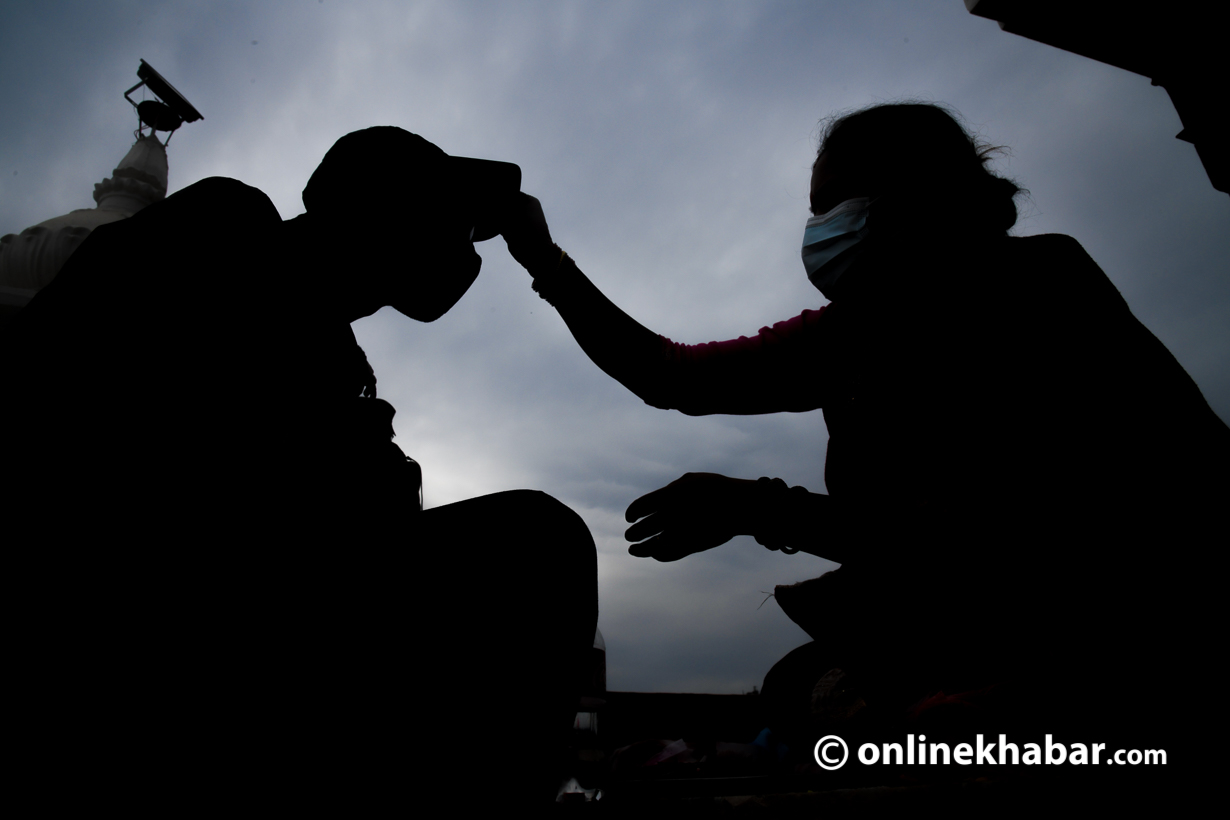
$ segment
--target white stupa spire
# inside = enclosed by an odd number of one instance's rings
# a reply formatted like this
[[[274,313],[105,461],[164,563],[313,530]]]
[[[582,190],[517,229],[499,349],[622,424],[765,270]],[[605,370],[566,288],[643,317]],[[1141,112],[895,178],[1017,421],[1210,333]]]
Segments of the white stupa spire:
[[[145,207],[165,198],[168,184],[168,162],[164,145],[152,136],[141,135],[109,177],[96,184],[93,195],[98,207],[81,209],[43,221],[16,234],[0,236],[0,307],[14,310],[24,305],[39,290],[51,281],[72,253],[95,228],[130,216]]]

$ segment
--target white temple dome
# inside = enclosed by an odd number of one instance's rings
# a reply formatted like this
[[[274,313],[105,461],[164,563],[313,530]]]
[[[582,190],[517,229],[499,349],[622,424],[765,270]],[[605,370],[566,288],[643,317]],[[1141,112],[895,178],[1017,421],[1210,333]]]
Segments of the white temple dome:
[[[168,180],[168,162],[164,146],[154,136],[140,136],[110,176],[95,185],[94,198],[98,207],[75,210],[65,215],[52,218],[24,230],[19,234],[10,234],[0,237],[0,302],[6,308],[18,308],[52,280],[72,253],[95,227],[126,218],[147,206],[165,198]]]

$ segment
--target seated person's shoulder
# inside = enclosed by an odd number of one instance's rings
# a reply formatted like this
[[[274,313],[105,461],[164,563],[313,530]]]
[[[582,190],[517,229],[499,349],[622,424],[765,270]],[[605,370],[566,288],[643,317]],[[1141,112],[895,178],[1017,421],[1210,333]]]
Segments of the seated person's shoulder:
[[[264,192],[233,179],[213,176],[190,185],[131,216],[96,228],[72,255],[55,278],[31,305],[29,321],[78,323],[100,314],[146,324],[159,315],[157,305],[170,300],[176,305],[176,321],[206,305],[194,297],[223,273],[249,281],[252,268],[259,266],[262,253],[283,222],[270,199]],[[122,279],[109,272],[123,265]],[[145,264],[124,264],[136,258]]]
[[[233,179],[212,176],[194,183],[143,209],[131,217],[101,226],[94,230],[74,255],[57,278],[73,279],[73,268],[95,265],[98,261],[131,252],[131,247],[138,243],[146,257],[181,265],[190,265],[209,253],[238,241],[244,244],[277,228],[282,221],[270,198],[260,190]]]
[[[177,217],[183,217],[182,211],[192,211],[195,217],[204,221],[251,222],[269,224],[279,223],[281,218],[269,197],[262,191],[237,180],[223,177],[211,177],[196,182],[169,196],[165,202],[144,212],[153,216],[175,210]]]

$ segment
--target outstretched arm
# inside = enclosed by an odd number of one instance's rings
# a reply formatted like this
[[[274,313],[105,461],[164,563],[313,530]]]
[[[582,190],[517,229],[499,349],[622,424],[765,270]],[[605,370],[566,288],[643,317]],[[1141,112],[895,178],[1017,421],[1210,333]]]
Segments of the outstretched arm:
[[[510,253],[535,278],[534,289],[556,308],[583,350],[601,369],[651,405],[666,408],[666,364],[661,356],[662,338],[640,324],[607,299],[561,250],[553,244],[541,205],[535,197],[522,194],[503,231]]]
[[[808,329],[806,325],[820,315],[818,311],[805,311],[804,315],[763,330],[755,337],[692,346],[674,343],[643,326],[607,299],[552,240],[539,201],[524,193],[506,220],[503,232],[511,254],[534,276],[534,289],[557,309],[580,346],[595,364],[650,405],[696,415],[717,413],[744,414],[811,410],[821,406],[816,392],[823,386],[822,378],[798,379],[800,372],[816,373],[818,361],[803,344],[781,344],[784,338]]]

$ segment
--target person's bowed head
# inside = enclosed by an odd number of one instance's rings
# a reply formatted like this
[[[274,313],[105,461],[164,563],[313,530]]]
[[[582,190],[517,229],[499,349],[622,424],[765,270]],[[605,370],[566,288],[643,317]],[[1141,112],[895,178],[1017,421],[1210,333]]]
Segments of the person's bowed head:
[[[515,164],[451,156],[422,137],[393,126],[377,126],[345,135],[330,148],[302,192],[307,213],[296,237],[305,263],[334,272],[335,281],[343,286],[342,298],[350,320],[368,316],[387,305],[418,321],[431,322],[441,317],[461,299],[478,275],[482,263],[473,243],[494,237],[499,213],[520,188],[520,169]]]

